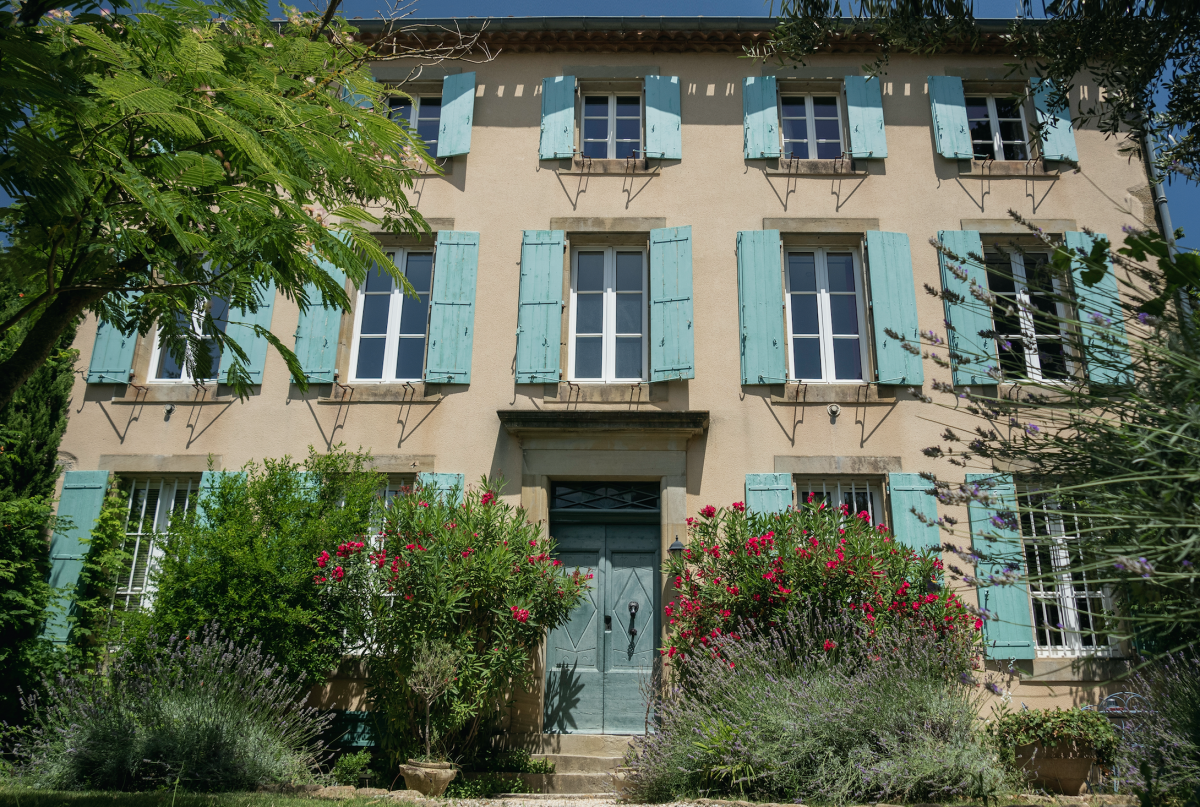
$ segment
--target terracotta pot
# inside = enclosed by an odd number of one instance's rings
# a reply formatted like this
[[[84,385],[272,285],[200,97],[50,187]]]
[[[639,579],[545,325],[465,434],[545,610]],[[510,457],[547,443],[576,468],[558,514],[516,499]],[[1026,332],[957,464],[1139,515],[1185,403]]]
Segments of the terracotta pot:
[[[399,765],[399,771],[403,775],[407,789],[417,791],[428,797],[439,797],[443,795],[449,783],[454,779],[458,772],[452,763],[436,763],[418,762],[410,759],[407,764]]]
[[[612,770],[611,778],[612,784],[618,799],[629,800],[633,787],[632,776],[635,770],[633,767],[618,767]]]
[[[1047,748],[1040,743],[1016,747],[1017,765],[1031,776],[1033,785],[1055,793],[1072,796],[1087,795],[1087,778],[1096,760],[1095,750],[1088,746],[1071,743],[1063,743]]]

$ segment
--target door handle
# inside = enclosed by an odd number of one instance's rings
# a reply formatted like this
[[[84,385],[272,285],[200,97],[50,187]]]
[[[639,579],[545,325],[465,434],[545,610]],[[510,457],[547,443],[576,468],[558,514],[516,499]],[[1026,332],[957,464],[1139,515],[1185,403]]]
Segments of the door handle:
[[[611,632],[612,628],[612,615],[604,615],[604,628],[605,632]]]
[[[639,609],[639,603],[636,601],[631,601],[628,605],[628,609],[630,617],[630,627],[629,634],[631,637],[637,635],[637,631],[635,625],[636,616]]]

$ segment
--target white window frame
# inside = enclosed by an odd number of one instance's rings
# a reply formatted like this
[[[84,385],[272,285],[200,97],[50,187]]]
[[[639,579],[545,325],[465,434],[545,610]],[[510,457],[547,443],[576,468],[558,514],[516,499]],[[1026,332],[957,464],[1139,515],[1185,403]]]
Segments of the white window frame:
[[[1015,143],[1019,141],[1003,140],[999,123],[1001,119],[998,114],[996,103],[998,96],[993,94],[975,93],[966,93],[966,98],[986,98],[988,109],[988,118],[992,133],[992,144],[995,161],[1028,162],[1032,157],[1032,149],[1030,144],[1024,103],[1005,96],[1002,100],[1012,100],[1016,104],[1019,115],[1022,137],[1021,143],[1025,150],[1026,158],[1009,160],[1005,155],[1004,148],[1004,143]],[[972,155],[974,159],[988,159],[975,156],[974,151],[975,140],[972,135]],[[970,121],[979,119],[968,119],[968,132],[970,136]],[[1004,118],[1005,121],[1016,120],[1012,118]]]
[[[1096,657],[1112,657],[1119,654],[1119,646],[1110,631],[1097,631],[1092,647],[1085,645],[1080,616],[1079,599],[1100,601],[1105,617],[1110,619],[1115,610],[1111,592],[1106,586],[1090,583],[1084,571],[1083,592],[1077,592],[1071,569],[1072,551],[1079,546],[1079,534],[1068,534],[1060,509],[1048,497],[1040,500],[1040,508],[1047,534],[1036,534],[1037,520],[1030,513],[1022,512],[1020,520],[1026,572],[1032,577],[1053,574],[1055,582],[1050,584],[1031,581],[1029,585],[1031,620],[1037,656],[1041,658]],[[1048,642],[1040,641],[1037,610],[1047,606],[1057,608],[1061,622],[1044,628]],[[1048,551],[1052,569],[1041,569],[1036,552],[1030,557],[1031,548],[1039,542],[1049,542]],[[1026,500],[1026,508],[1035,508],[1035,499]],[[1025,490],[1025,496],[1036,495],[1037,490]],[[1053,640],[1055,633],[1059,636],[1057,645]]]
[[[610,92],[590,91],[583,89],[580,93],[580,102],[579,151],[581,158],[585,151],[585,144],[591,142],[606,142],[606,157],[602,158],[593,157],[584,159],[629,159],[616,157],[616,123],[618,119],[616,111],[618,97],[639,97],[639,140],[632,159],[641,159],[645,157],[645,91]],[[586,139],[586,119],[600,119],[599,116],[587,116],[588,107],[586,101],[588,97],[608,97],[607,122],[607,141]],[[621,120],[633,119],[628,116],[619,116]]]
[[[1071,352],[1071,331],[1068,324],[1071,314],[1070,307],[1061,300],[1069,297],[1063,277],[1052,276],[1053,292],[1058,299],[1055,304],[1063,347],[1067,379],[1043,378],[1034,317],[1034,307],[1029,293],[1023,253],[1017,250],[1005,251],[987,248],[985,252],[1008,257],[1015,290],[1017,314],[1021,330],[1020,337],[1024,348],[1026,379],[1012,379],[1017,381],[1026,380],[1049,384],[1062,384],[1073,383],[1080,369]],[[999,368],[1000,344],[996,344],[998,370]],[[1049,254],[1042,252],[1027,253],[1042,255],[1049,261]],[[998,339],[1012,335],[1002,335],[997,331]],[[993,315],[993,330],[997,327]],[[1007,294],[1000,298],[1007,300]],[[1048,341],[1052,337],[1042,337]]]
[[[590,384],[614,383],[639,383],[648,380],[649,346],[649,250],[643,246],[588,246],[572,247],[570,285],[568,355],[569,381]],[[605,280],[602,345],[602,378],[577,378],[575,370],[576,347],[578,255],[586,252],[603,252],[605,264],[604,276]],[[616,329],[616,255],[618,253],[639,253],[642,257],[642,376],[637,378],[616,377],[615,372],[615,351],[617,334]]]
[[[199,382],[193,377],[190,365],[192,354],[190,344],[185,352],[185,360],[180,369],[181,375],[178,379],[162,378],[158,376],[161,361],[167,352],[166,347],[160,340],[162,329],[156,325],[151,354],[148,376],[148,382],[155,384],[193,384],[218,380],[221,360],[216,361],[216,366],[209,368],[214,375]],[[212,337],[203,333],[204,311],[199,309],[192,314],[192,330],[201,340],[210,341]],[[228,325],[228,319],[231,308],[227,308],[225,324]],[[205,300],[206,307],[209,301]]]
[[[818,141],[815,122],[816,121],[814,97],[830,97],[835,100],[837,111],[839,155],[838,159],[845,155],[847,138],[845,128],[842,96],[838,93],[808,93],[779,91],[778,96],[780,154],[782,159],[818,159]],[[806,129],[809,136],[807,143],[808,155],[787,157],[787,142],[784,137],[784,105],[782,101],[786,98],[804,98]]]
[[[125,509],[123,548],[133,556],[129,566],[118,571],[111,606],[113,610],[128,611],[151,605],[155,591],[152,576],[162,552],[159,539],[170,527],[171,520],[176,512],[179,494],[183,495],[182,507],[186,510],[194,509],[199,492],[201,478],[196,476],[173,477],[123,477],[131,483]],[[153,513],[147,513],[149,491],[158,491]],[[145,528],[149,516],[149,530]],[[130,526],[136,527],[131,533]]]
[[[801,383],[861,384],[868,382],[870,361],[867,329],[865,275],[859,250],[851,247],[827,247],[785,246],[783,250],[783,274],[788,367],[788,380]],[[788,267],[788,256],[795,253],[814,253],[816,257],[818,316],[820,331],[818,339],[821,349],[823,378],[797,378],[794,352],[795,344],[792,328],[792,297]],[[826,259],[829,252],[852,254],[856,286],[854,294],[857,303],[860,364],[860,379],[835,379],[833,342],[837,339],[832,332],[831,312],[829,298],[835,294],[840,296],[848,293],[828,291],[828,271]]]
[[[365,283],[356,292],[356,301],[353,326],[349,372],[350,382],[357,384],[398,384],[422,381],[427,360],[429,343],[429,323],[431,304],[427,302],[424,326],[425,342],[422,363],[422,376],[415,378],[400,378],[395,375],[400,336],[399,330],[404,298],[403,288],[393,278],[389,304],[382,378],[357,378],[359,351],[361,340],[360,329],[367,295],[382,295],[384,292],[366,292]],[[405,276],[407,257],[412,254],[430,254],[432,265],[429,290],[426,294],[431,298],[436,266],[436,251],[430,247],[407,247],[385,252],[401,274]]]
[[[795,475],[793,479],[793,497],[797,507],[801,507],[807,503],[806,492],[827,493],[829,506],[839,506],[844,503],[846,494],[853,496],[857,506],[859,495],[866,494],[868,503],[866,509],[871,514],[870,524],[887,523],[887,508],[883,496],[884,486],[881,479],[860,477],[844,476],[814,477],[805,475]],[[851,516],[856,516],[860,511],[856,505],[851,511]]]
[[[406,97],[412,101],[412,119],[409,123],[409,129],[414,133],[419,132],[419,124],[422,119],[420,111],[423,96],[419,94],[411,94]],[[425,141],[431,157],[436,156],[438,137],[431,141]],[[444,107],[439,103],[438,124],[436,131],[440,137],[440,117]],[[444,102],[442,95],[437,93],[428,93],[423,97],[436,98]],[[393,110],[389,99],[389,118],[393,118]],[[393,99],[403,100],[405,96],[392,96]]]

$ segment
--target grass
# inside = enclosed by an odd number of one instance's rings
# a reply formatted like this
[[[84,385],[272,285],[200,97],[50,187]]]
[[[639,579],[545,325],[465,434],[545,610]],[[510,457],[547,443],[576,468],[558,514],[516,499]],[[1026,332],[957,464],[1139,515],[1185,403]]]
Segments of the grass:
[[[283,795],[267,793],[244,793],[204,794],[164,791],[133,793],[107,792],[75,792],[35,790],[22,787],[0,787],[0,807],[315,807],[319,805],[348,805],[363,806],[374,803],[390,805],[413,804],[378,796],[366,796],[336,801],[296,795]]]

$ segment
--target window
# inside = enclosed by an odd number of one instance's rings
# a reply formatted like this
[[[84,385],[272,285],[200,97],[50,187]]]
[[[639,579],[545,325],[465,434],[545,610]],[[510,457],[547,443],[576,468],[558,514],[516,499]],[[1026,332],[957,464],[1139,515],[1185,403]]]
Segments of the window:
[[[416,291],[416,297],[406,296],[399,284],[380,266],[373,267],[358,294],[354,329],[355,337],[351,355],[352,380],[358,382],[417,381],[423,378],[429,302],[433,269],[433,253],[429,251],[412,251],[407,249],[388,254]]]
[[[571,282],[569,359],[570,379],[578,381],[609,382],[638,382],[644,380],[648,356],[646,295],[647,281],[646,251],[642,249],[606,247],[580,249],[574,252]]]
[[[389,101],[391,119],[395,121],[404,120],[420,137],[425,144],[430,155],[436,155],[442,104],[442,97],[417,96],[408,97],[392,97]]]
[[[985,254],[989,290],[1000,298],[1004,305],[993,309],[994,328],[996,332],[1000,368],[1006,377],[1039,381],[1071,379],[1074,368],[1068,348],[1069,331],[1066,280],[1050,273],[1049,256],[1043,253],[1030,253],[989,251]]]
[[[784,159],[836,159],[843,155],[841,129],[840,102],[838,96],[783,95],[780,100],[781,131],[783,140],[782,155]]]
[[[864,379],[866,352],[864,348],[865,315],[860,268],[857,254],[852,251],[819,249],[786,251],[785,295],[786,313],[789,326],[789,374],[792,379],[808,382],[860,381]]]
[[[583,97],[583,122],[581,136],[581,149],[583,156],[598,159],[622,159],[642,156],[642,97],[638,95],[588,94]]]
[[[883,523],[883,505],[880,495],[880,485],[874,481],[844,477],[820,478],[807,478],[801,477],[796,480],[797,506],[807,503],[811,495],[813,503],[824,501],[829,507],[848,505],[853,516],[865,510],[870,514],[871,524]]]
[[[200,479],[196,477],[169,478],[135,479],[131,481],[126,513],[124,550],[129,556],[127,564],[117,575],[113,605],[116,610],[131,611],[148,604],[153,591],[149,584],[152,565],[159,553],[158,537],[167,531],[173,516],[195,508]]]
[[[210,298],[191,317],[191,329],[200,339],[201,348],[208,356],[208,375],[200,379],[194,379],[186,361],[182,363],[177,360],[160,340],[161,330],[156,332],[151,359],[151,381],[183,382],[190,383],[216,378],[221,364],[221,349],[212,341],[212,337],[203,333],[205,309],[209,309],[216,329],[224,333],[228,324],[229,308],[228,302],[221,298]],[[181,329],[186,327],[186,319],[181,315],[177,315],[177,323]],[[202,356],[196,356],[195,365],[203,365]],[[185,355],[190,358],[193,349],[190,345],[185,351]]]
[[[1022,104],[1016,99],[992,96],[967,96],[965,100],[975,159],[984,160],[1015,160],[1024,161],[1029,159],[1024,110]]]
[[[1106,630],[1106,614],[1111,612],[1111,604],[1105,588],[1093,581],[1097,573],[1087,570],[1089,560],[1079,541],[1080,524],[1072,504],[1041,493],[1026,491],[1026,505],[1020,516],[1028,572],[1035,640],[1039,656],[1057,656],[1090,653],[1110,654],[1114,649]]]

